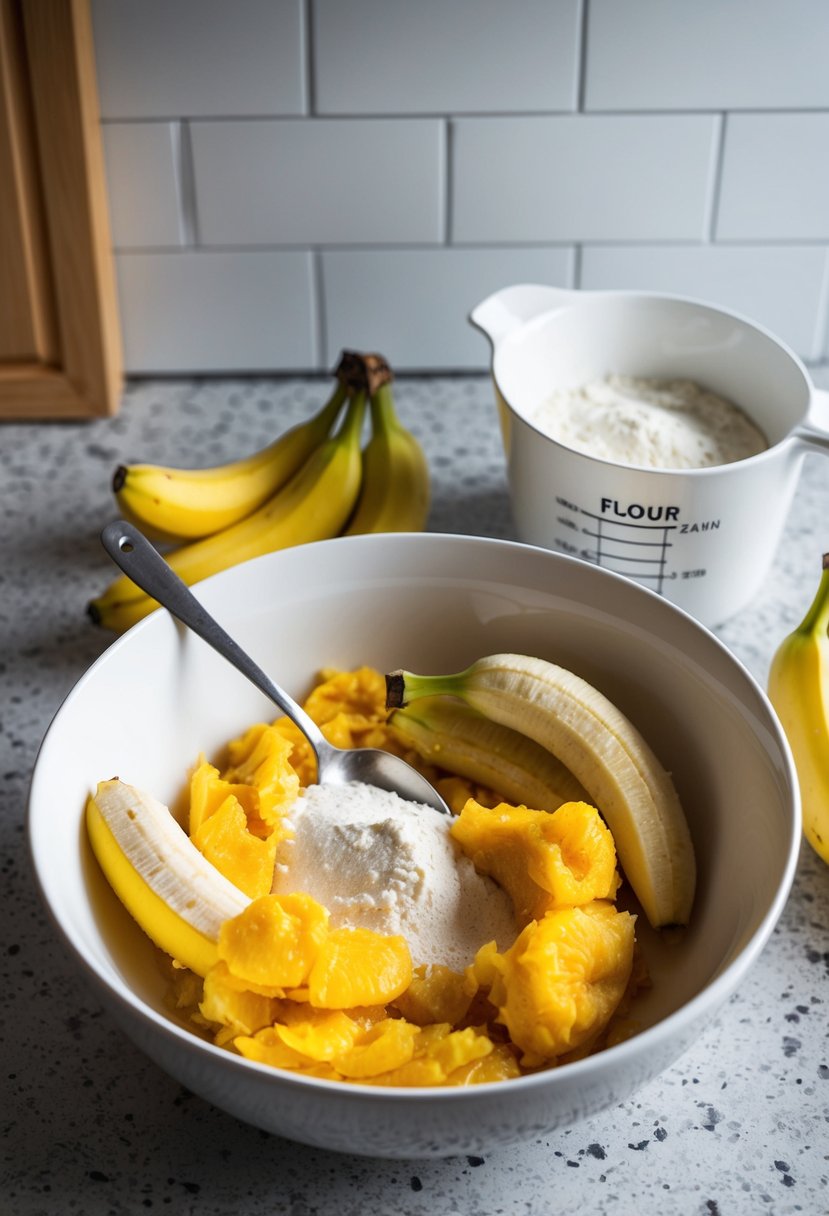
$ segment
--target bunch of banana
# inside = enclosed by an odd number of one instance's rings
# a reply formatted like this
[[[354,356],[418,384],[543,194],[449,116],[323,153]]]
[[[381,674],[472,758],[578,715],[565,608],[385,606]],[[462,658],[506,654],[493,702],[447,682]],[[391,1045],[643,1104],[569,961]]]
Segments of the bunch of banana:
[[[696,877],[695,856],[687,822],[673,783],[637,729],[603,694],[575,674],[546,661],[522,655],[500,654],[482,658],[464,672],[450,675],[423,676],[399,670],[387,676],[387,705],[395,709],[420,698],[444,695],[458,698],[494,721],[522,733],[558,758],[586,791],[613,834],[621,866],[648,919],[655,928],[688,924],[693,901]]]
[[[425,526],[429,495],[428,467],[416,438],[398,422],[391,390],[392,372],[383,357],[345,351],[336,370],[337,386],[325,405],[310,421],[293,428],[264,450],[238,462],[201,470],[186,470],[147,465],[120,466],[112,484],[123,515],[156,537],[179,542],[165,558],[187,585],[250,558],[279,549],[348,533],[420,530]],[[120,633],[159,606],[123,575],[87,606],[93,622]],[[373,429],[365,450],[361,450],[363,419],[369,402]],[[336,431],[331,432],[344,404],[346,412]]]
[[[129,912],[156,945],[202,977],[216,963],[219,928],[224,921],[238,915],[251,901],[202,855],[165,805],[143,792],[118,779],[101,782],[86,803],[86,825],[92,849],[108,881]]]
[[[589,801],[586,791],[564,765],[550,752],[525,735],[498,723],[462,703],[439,697],[424,698],[406,709],[393,710],[387,721],[399,740],[428,762],[458,776],[467,778],[497,791],[508,802],[551,812],[567,801]]]
[[[768,694],[790,744],[798,777],[803,809],[803,833],[812,847],[823,860],[829,864],[829,554],[823,554],[823,572],[814,600],[800,625],[783,640],[773,656],[768,679]]]
[[[271,551],[336,535],[345,524],[355,504],[361,483],[361,458],[360,438],[366,402],[365,393],[360,391],[351,398],[345,417],[337,432],[313,451],[305,463],[286,485],[256,511],[220,532],[177,548],[166,555],[166,560],[184,582],[190,585],[233,565]],[[88,610],[95,622],[120,632],[129,627],[158,607],[158,603],[123,574],[112,583],[105,593],[89,603]]]
[[[339,380],[332,395],[321,410],[308,421],[291,428],[266,447],[245,458],[224,465],[198,469],[174,468],[151,464],[119,465],[113,477],[112,488],[122,516],[158,539],[177,541],[203,538],[230,526],[252,513],[283,486],[328,435],[346,399],[347,386]]]

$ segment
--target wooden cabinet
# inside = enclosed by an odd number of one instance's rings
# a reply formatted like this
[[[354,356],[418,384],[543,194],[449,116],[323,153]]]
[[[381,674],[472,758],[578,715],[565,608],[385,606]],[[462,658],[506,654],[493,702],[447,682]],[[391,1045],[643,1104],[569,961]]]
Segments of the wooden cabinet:
[[[98,107],[91,20],[88,0],[0,0],[0,418],[26,420],[94,417],[117,412],[122,382],[121,346]]]

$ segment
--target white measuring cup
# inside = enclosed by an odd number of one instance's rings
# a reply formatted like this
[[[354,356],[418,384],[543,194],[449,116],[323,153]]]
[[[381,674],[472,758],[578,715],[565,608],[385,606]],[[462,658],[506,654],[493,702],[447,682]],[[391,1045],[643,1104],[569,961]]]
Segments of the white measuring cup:
[[[527,283],[509,287],[484,299],[468,319],[485,333],[492,344],[492,373],[503,438],[514,523],[521,541],[577,556],[647,586],[710,626],[720,624],[748,604],[764,582],[780,539],[806,452],[829,452],[829,393],[816,389],[801,361],[780,339],[748,319],[706,303],[671,295],[623,291],[574,291]],[[528,417],[554,390],[578,387],[611,374],[662,379],[688,378],[738,405],[766,435],[768,450],[737,462],[702,469],[662,470],[623,465],[575,451],[545,434]]]

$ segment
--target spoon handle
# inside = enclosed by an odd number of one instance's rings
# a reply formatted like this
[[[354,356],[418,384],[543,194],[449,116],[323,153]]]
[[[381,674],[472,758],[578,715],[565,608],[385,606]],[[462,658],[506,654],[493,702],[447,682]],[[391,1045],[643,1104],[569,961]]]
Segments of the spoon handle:
[[[232,664],[289,717],[307,737],[319,760],[328,744],[318,727],[299,705],[265,673],[205,609],[196,597],[139,530],[125,521],[118,520],[106,525],[101,534],[101,541],[108,554],[128,577]]]

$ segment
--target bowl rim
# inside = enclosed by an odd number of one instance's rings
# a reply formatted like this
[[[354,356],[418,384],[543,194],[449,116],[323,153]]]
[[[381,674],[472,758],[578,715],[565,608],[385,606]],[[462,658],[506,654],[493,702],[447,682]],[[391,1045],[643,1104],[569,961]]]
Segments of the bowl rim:
[[[680,607],[622,575],[591,565],[577,558],[518,541],[462,534],[414,532],[362,535],[317,541],[300,548],[320,550],[336,544],[379,546],[379,542],[456,544],[536,553],[552,563],[575,566],[588,578],[622,584],[633,597],[658,601],[662,608],[705,638],[747,684],[769,716],[766,725],[779,749],[790,791],[789,842],[783,869],[772,901],[736,957],[706,985],[680,1007],[628,1039],[578,1060],[507,1080],[511,1094],[555,1085],[559,1075],[575,1081],[601,1072],[607,1061],[629,1062],[670,1042],[684,1043],[686,1031],[706,1013],[713,1013],[731,994],[762,952],[789,898],[799,858],[802,833],[801,801],[792,752],[768,695],[742,661],[712,631]],[[127,644],[138,632],[160,627],[158,622],[171,614],[161,607],[113,640],[80,676],[59,703],[40,742],[30,776],[25,816],[28,856],[40,899],[56,932],[84,973],[121,1013],[152,1023],[156,1031],[185,1051],[205,1052],[222,1067],[245,1070],[300,1091],[330,1093],[355,1101],[477,1102],[494,1093],[503,1093],[504,1080],[479,1083],[471,1086],[377,1086],[305,1076],[244,1058],[207,1040],[148,1005],[122,980],[116,985],[88,959],[51,904],[45,869],[41,868],[34,827],[43,776],[40,763],[50,738],[74,699],[114,651]],[[239,568],[272,563],[291,549],[263,555],[213,575],[194,585],[202,590],[229,580]],[[686,1049],[682,1045],[671,1054],[674,1059]]]

